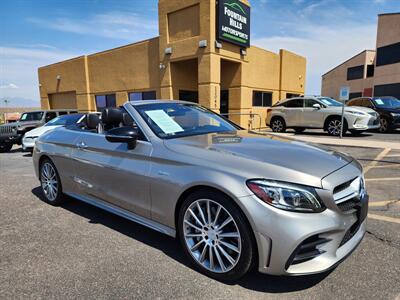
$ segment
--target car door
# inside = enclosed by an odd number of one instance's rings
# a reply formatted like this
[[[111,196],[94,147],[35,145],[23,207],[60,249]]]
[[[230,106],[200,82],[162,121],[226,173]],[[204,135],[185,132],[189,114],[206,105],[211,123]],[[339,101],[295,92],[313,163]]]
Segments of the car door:
[[[303,106],[303,99],[297,98],[299,99],[295,99],[287,101],[284,105],[284,111],[286,126],[289,127],[303,126],[301,123],[301,117]]]
[[[76,142],[75,149],[72,154],[76,162],[75,181],[79,187],[79,192],[82,196],[107,202],[144,217],[149,218],[151,205],[149,189],[150,156],[152,152],[152,144],[144,137],[140,140],[138,140],[135,148],[130,150],[126,143],[112,143],[107,141],[105,137],[106,133],[99,133],[83,131]]]
[[[323,126],[324,119],[324,115],[323,111],[324,107],[321,103],[313,99],[308,98],[304,98],[304,106],[302,110],[301,119],[301,123],[302,123],[304,127],[317,128],[322,128]],[[312,106],[315,104],[319,104],[321,108],[316,108]]]

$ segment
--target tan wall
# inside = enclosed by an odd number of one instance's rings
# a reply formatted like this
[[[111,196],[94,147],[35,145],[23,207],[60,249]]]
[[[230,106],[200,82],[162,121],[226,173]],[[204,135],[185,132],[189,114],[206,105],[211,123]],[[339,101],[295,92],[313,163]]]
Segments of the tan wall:
[[[277,54],[255,47],[248,48],[245,56],[240,55],[240,47],[223,41],[221,50],[215,48],[216,34],[215,30],[216,16],[216,0],[159,0],[159,37],[114,49],[78,58],[38,69],[41,87],[42,107],[49,107],[49,94],[75,91],[78,109],[95,109],[95,95],[115,93],[118,106],[128,100],[128,93],[132,91],[141,91],[156,90],[158,98],[165,99],[179,98],[179,89],[199,92],[199,103],[219,112],[220,103],[220,89],[229,89],[230,112],[243,113],[257,112],[263,116],[262,125],[265,121],[266,108],[252,107],[253,90],[273,92],[273,102],[277,101],[287,92],[304,94],[306,62],[305,58],[284,50]],[[249,117],[243,115],[230,118],[247,128]],[[57,74],[63,75],[59,85],[55,89],[55,78]],[[207,48],[199,48],[199,40],[207,40]],[[172,48],[172,55],[165,54],[166,47]]]
[[[52,109],[75,109],[77,106],[77,102],[76,93],[74,92],[67,92],[63,93],[49,94],[49,108]]]
[[[371,51],[367,50],[369,51],[364,51],[345,62],[329,72],[322,76],[322,82],[321,95],[339,99],[340,88],[344,86],[350,86],[350,93],[357,92],[363,92],[365,88],[373,88],[373,78],[366,78],[366,65],[371,63],[375,56],[375,51]],[[347,81],[347,69],[351,67],[359,66],[360,65],[364,65],[364,78],[360,79],[352,80]]]
[[[380,15],[378,19],[377,46],[380,47],[400,42],[400,13],[396,14]],[[374,85],[388,84],[393,83],[400,83],[400,63],[399,63],[376,67],[375,70],[375,74]]]

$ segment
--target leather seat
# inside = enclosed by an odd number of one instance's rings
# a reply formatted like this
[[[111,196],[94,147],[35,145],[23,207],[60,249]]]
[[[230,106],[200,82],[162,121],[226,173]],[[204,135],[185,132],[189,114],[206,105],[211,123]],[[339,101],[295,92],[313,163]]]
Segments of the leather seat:
[[[136,125],[133,119],[129,114],[125,112],[124,114],[123,112],[123,118],[122,122],[124,126],[127,126],[136,127]]]
[[[86,115],[85,124],[86,122],[86,128],[93,131],[97,130],[97,128],[100,122],[100,119],[98,114],[92,114],[90,113]]]
[[[104,125],[104,130],[109,130],[116,127],[119,127],[122,122],[123,118],[123,115],[120,109],[116,108],[104,108],[102,112],[101,120],[103,125]]]

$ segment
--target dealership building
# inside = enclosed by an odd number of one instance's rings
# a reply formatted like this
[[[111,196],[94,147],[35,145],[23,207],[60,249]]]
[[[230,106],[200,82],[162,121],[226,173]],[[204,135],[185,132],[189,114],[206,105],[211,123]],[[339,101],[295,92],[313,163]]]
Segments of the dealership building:
[[[247,0],[159,0],[158,6],[159,36],[154,38],[98,53],[82,56],[39,68],[39,82],[41,105],[43,109],[72,108],[82,111],[95,111],[107,107],[119,106],[129,100],[133,101],[143,99],[180,99],[199,103],[220,113],[229,113],[232,120],[246,127],[249,123],[249,113],[261,114],[263,126],[267,107],[283,98],[304,94],[306,67],[306,58],[285,50],[275,53],[250,45],[250,5]],[[254,116],[254,122],[258,122]]]
[[[378,21],[376,50],[365,50],[349,59],[333,69],[322,75],[322,86],[321,95],[328,96],[338,99],[341,87],[350,87],[350,98],[365,96],[394,96],[400,99],[400,13],[379,14]]]

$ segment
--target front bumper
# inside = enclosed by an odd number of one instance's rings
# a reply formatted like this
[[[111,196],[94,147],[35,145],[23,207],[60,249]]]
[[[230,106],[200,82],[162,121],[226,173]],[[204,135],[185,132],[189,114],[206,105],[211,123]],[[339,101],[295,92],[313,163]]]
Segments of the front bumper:
[[[328,198],[333,195],[325,188],[319,196],[326,205],[326,209],[320,213],[304,213],[284,211],[271,206],[261,201],[254,195],[247,196],[240,198],[240,203],[244,205],[256,238],[259,258],[258,269],[261,273],[276,275],[303,275],[323,272],[333,268],[345,259],[360,243],[366,231],[366,221],[369,197],[365,194],[356,200],[352,199],[356,209],[347,210],[347,201],[339,205]],[[314,243],[315,247],[304,251],[299,249]],[[342,177],[342,172],[338,171],[335,178]],[[309,255],[307,259],[299,259],[304,255]],[[311,250],[318,253],[310,256]],[[349,171],[351,177],[355,174]]]
[[[380,121],[379,117],[371,116],[352,116],[350,120],[347,120],[348,124],[348,128],[351,130],[359,130],[363,131],[368,130],[372,130],[380,128]]]
[[[34,147],[37,137],[25,137],[25,135],[22,139],[22,146],[23,150],[27,150],[31,151]]]
[[[4,143],[19,144],[21,143],[21,135],[17,134],[19,135],[7,135],[9,136],[4,135],[0,135],[0,143]]]

